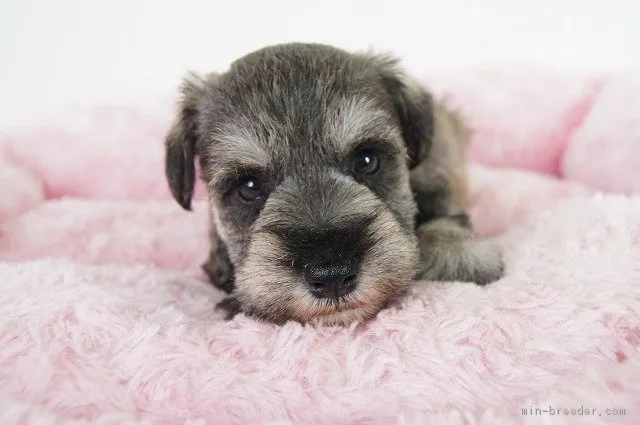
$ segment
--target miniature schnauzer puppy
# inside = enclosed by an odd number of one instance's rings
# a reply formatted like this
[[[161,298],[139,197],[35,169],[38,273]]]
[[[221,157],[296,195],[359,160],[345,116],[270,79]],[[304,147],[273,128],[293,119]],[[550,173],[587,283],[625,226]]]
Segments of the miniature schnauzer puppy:
[[[166,175],[173,196],[185,210],[190,210],[196,174],[195,159],[199,158],[200,176],[208,188],[211,252],[203,267],[214,284],[231,295],[220,304],[232,315],[239,312],[278,324],[293,320],[337,326],[370,319],[394,300],[404,295],[416,279],[474,282],[481,285],[500,279],[504,269],[498,244],[474,234],[466,212],[468,199],[465,156],[468,134],[457,115],[435,102],[427,91],[405,74],[394,57],[369,53],[353,53],[321,44],[291,43],[262,48],[235,61],[226,72],[198,76],[190,73],[184,80],[178,114],[166,137]]]

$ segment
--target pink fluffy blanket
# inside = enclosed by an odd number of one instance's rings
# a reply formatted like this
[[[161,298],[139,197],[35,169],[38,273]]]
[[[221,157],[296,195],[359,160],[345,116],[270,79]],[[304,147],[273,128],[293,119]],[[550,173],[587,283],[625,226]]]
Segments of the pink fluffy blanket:
[[[206,211],[201,200],[190,215],[171,200],[163,176],[162,136],[172,116],[172,100],[144,99],[140,103],[63,111],[50,120],[28,128],[2,132],[0,143],[0,423],[128,424],[407,424],[640,423],[640,203],[640,131],[640,73],[591,76],[514,70],[426,76],[424,82],[439,96],[462,110],[474,132],[471,149],[472,217],[480,233],[498,236],[505,250],[506,278],[486,288],[468,284],[423,282],[396,308],[384,311],[371,323],[347,328],[313,328],[291,323],[280,328],[243,317],[225,323],[212,308],[223,296],[206,281],[199,267],[206,253]]]

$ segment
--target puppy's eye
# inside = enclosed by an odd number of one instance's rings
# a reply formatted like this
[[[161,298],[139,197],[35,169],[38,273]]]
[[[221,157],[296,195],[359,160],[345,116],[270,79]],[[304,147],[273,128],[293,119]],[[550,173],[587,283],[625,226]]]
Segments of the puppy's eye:
[[[353,164],[353,171],[358,174],[366,175],[370,175],[375,174],[378,170],[380,166],[380,160],[378,156],[371,150],[366,149],[361,151],[356,154]]]
[[[265,191],[264,187],[261,182],[257,179],[252,177],[248,177],[241,181],[241,182],[237,189],[238,195],[244,200],[248,202],[253,202],[261,198],[265,195]]]

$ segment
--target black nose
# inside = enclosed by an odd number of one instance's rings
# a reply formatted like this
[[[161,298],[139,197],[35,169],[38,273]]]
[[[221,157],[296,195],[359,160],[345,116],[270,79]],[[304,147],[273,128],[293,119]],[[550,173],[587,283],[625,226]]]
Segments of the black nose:
[[[352,262],[346,262],[327,261],[309,264],[305,269],[305,278],[311,289],[312,294],[320,298],[339,298],[348,294],[354,290],[356,286],[357,271]]]

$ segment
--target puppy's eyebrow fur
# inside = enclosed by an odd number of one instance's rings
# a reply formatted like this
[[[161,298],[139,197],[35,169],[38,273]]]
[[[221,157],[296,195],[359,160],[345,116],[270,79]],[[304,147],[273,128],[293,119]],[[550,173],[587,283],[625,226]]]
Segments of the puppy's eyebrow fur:
[[[390,142],[398,148],[404,150],[401,135],[393,124],[393,118],[388,112],[377,106],[372,100],[358,96],[353,98],[342,99],[328,106],[326,125],[326,133],[334,142],[339,151],[346,152],[364,140],[369,138],[380,139]]]
[[[255,132],[252,126],[239,119],[232,125],[227,125],[223,127],[219,127],[209,136],[216,139],[215,162],[219,165],[209,169],[206,177],[208,181],[214,184],[225,178],[232,173],[238,173],[244,170],[266,169],[269,165],[270,161],[270,156],[268,152],[262,145],[258,136]],[[214,153],[209,151],[209,156],[213,157]]]

